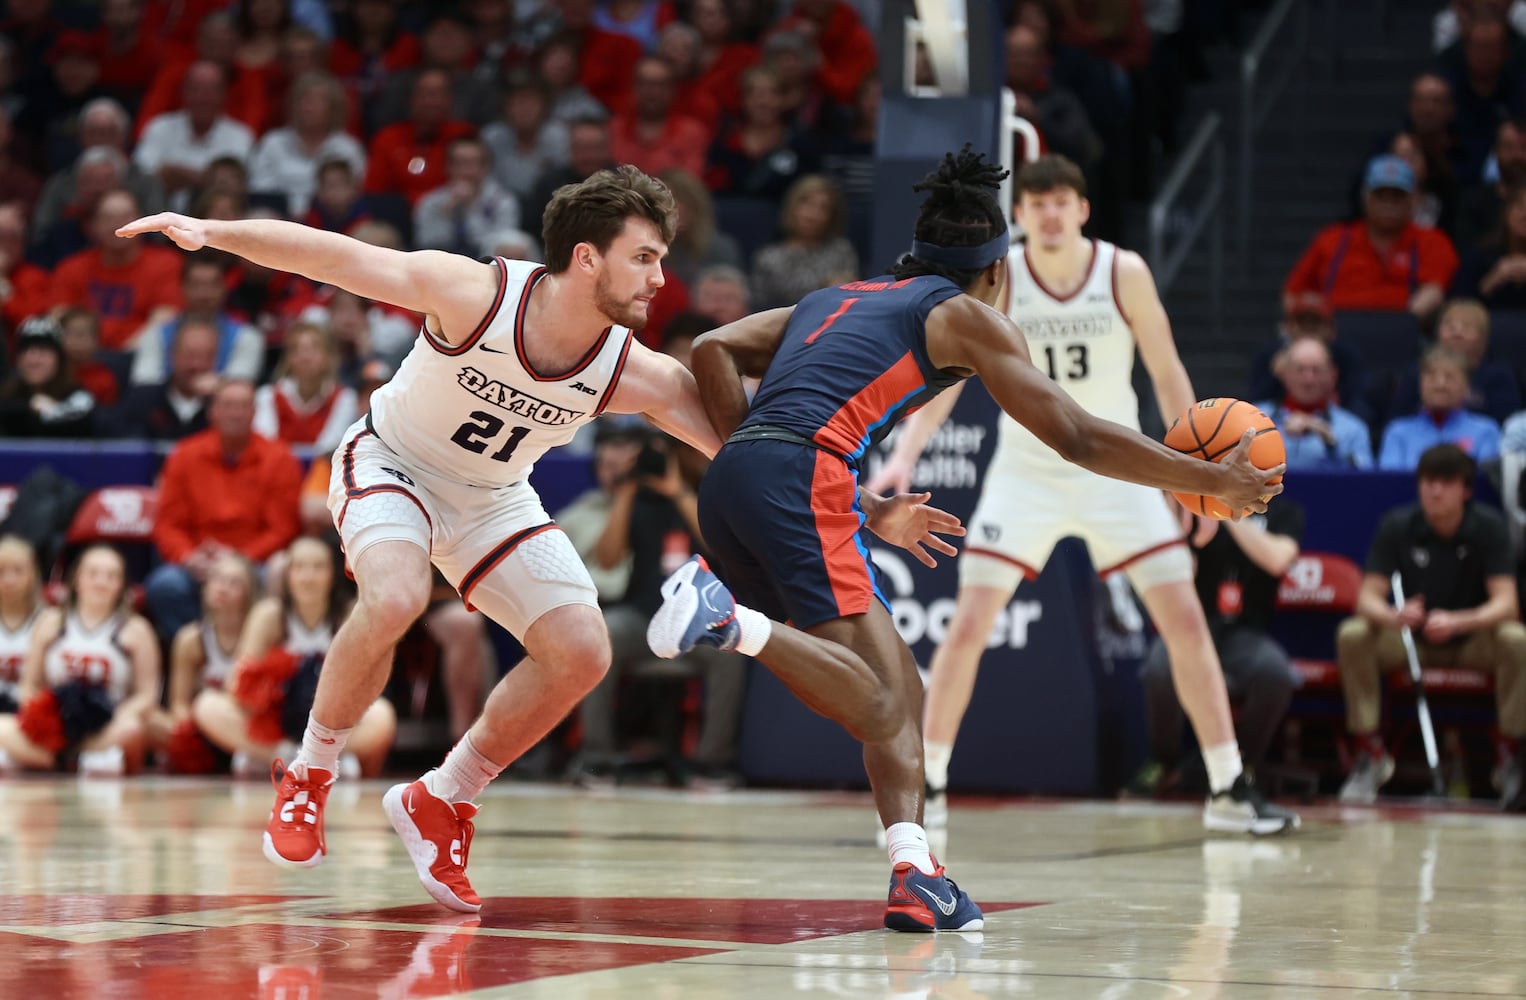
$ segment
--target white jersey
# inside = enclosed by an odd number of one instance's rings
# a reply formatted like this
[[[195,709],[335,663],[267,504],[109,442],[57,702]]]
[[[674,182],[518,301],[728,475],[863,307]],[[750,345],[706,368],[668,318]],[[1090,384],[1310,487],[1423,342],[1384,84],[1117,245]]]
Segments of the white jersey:
[[[1117,246],[1093,239],[1091,261],[1085,278],[1073,293],[1062,298],[1050,291],[1030,268],[1024,245],[1013,246],[1008,255],[1009,281],[1008,314],[1027,338],[1033,363],[1091,414],[1139,430],[1138,402],[1132,382],[1136,340],[1119,304],[1117,293]],[[1055,470],[1068,464],[1021,424],[1002,413],[999,426],[999,457],[1044,463]]]
[[[295,612],[288,611],[285,620],[285,637],[283,643],[283,648],[299,658],[311,655],[326,655],[332,642],[333,630],[327,617],[316,626],[312,627],[306,626]]]
[[[624,365],[634,335],[625,327],[609,326],[571,370],[549,375],[536,372],[525,351],[523,321],[532,289],[548,272],[539,264],[495,258],[501,284],[493,306],[476,330],[458,344],[445,344],[424,328],[393,379],[375,392],[371,402],[371,425],[378,437],[406,461],[450,481],[494,489],[527,479],[537,459],[550,449],[570,442],[579,427],[603,412]]]
[[[66,611],[64,629],[47,647],[44,658],[45,682],[48,687],[55,688],[79,680],[105,688],[111,702],[117,705],[131,693],[133,678],[133,666],[130,657],[120,644],[119,635],[126,622],[126,615],[115,614],[92,629],[86,627],[75,611]]]
[[[203,621],[200,626],[200,633],[204,656],[204,662],[200,683],[205,687],[219,690],[223,687],[232,668],[235,650],[224,650],[218,641],[215,629],[210,621]]]
[[[30,645],[33,630],[43,606],[40,601],[28,617],[14,630],[8,628],[0,620],[0,698],[8,697],[14,701],[16,697],[25,658]]]

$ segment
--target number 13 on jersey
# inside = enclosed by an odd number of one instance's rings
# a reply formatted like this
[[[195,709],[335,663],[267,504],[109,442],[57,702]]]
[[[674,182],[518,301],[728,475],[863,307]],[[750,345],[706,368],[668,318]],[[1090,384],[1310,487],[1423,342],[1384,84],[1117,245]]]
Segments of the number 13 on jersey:
[[[1090,373],[1090,365],[1087,345],[1083,343],[1058,346],[1050,344],[1044,345],[1043,350],[1047,373],[1051,380],[1077,381],[1086,378]]]

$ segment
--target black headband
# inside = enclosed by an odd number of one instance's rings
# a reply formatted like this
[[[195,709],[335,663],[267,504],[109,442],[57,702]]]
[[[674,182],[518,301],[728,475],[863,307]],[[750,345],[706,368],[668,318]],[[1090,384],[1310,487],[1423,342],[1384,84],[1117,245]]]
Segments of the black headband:
[[[950,247],[913,239],[911,247],[911,255],[926,262],[944,265],[957,270],[982,270],[1007,254],[1010,244],[1009,234],[1002,232],[985,243],[979,245]]]

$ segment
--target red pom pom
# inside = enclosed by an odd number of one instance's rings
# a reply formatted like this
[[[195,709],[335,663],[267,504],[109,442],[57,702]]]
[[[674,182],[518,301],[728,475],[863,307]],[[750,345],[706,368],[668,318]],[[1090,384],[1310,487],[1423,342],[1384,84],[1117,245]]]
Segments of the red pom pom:
[[[259,743],[276,744],[284,735],[281,724],[281,712],[286,685],[299,667],[299,658],[282,648],[277,647],[270,650],[260,659],[239,664],[235,672],[235,681],[232,694],[235,699],[251,716],[248,728],[249,737]]]
[[[215,749],[196,726],[193,720],[187,718],[180,721],[171,731],[165,745],[166,762],[170,773],[184,775],[206,775],[217,771],[218,757]]]
[[[63,750],[68,743],[56,696],[51,689],[41,692],[26,701],[18,711],[18,724],[23,735],[36,746],[55,754]]]

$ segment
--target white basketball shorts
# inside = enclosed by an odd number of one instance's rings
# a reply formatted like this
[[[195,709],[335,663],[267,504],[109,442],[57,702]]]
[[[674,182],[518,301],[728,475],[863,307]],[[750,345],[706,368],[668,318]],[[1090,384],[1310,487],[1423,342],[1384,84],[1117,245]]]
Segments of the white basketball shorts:
[[[363,419],[349,429],[334,457],[327,503],[339,532],[348,565],[354,567],[368,547],[382,541],[405,540],[422,547],[469,608],[479,609],[521,640],[536,620],[555,608],[571,605],[599,606],[595,586],[569,539],[546,513],[535,490],[526,482],[491,489],[455,483],[411,465],[366,427]]]
[[[1169,499],[1158,489],[1104,477],[1074,466],[1031,461],[999,451],[988,469],[977,508],[970,521],[959,565],[961,586],[989,586],[1013,591],[1024,576],[1035,579],[1045,566],[1056,543],[1064,537],[1079,537],[1084,541],[1101,576],[1123,571],[1137,592],[1162,583],[1192,582],[1194,566]]]

